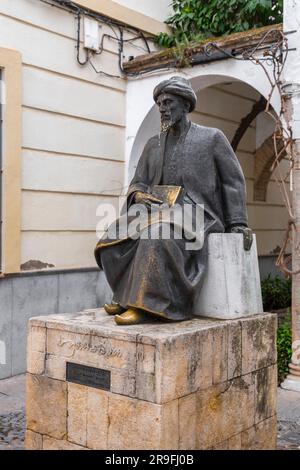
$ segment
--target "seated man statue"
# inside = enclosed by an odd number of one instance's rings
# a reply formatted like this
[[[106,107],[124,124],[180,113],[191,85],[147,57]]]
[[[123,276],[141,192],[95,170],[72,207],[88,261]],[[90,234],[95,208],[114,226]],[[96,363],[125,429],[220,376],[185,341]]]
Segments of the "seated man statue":
[[[153,193],[153,188],[162,185],[183,188],[183,202],[192,206],[201,205],[204,209],[204,242],[200,248],[195,250],[187,250],[186,239],[172,236],[168,239],[157,236],[151,238],[135,237],[121,238],[117,240],[101,239],[96,246],[95,255],[99,267],[104,270],[109,284],[113,292],[113,302],[104,306],[107,313],[115,316],[116,323],[120,325],[130,325],[145,322],[155,318],[170,321],[180,321],[190,319],[193,314],[194,299],[201,288],[207,267],[207,238],[210,232],[242,232],[244,237],[244,249],[249,250],[252,242],[252,232],[247,226],[245,180],[238,160],[224,134],[218,129],[199,126],[189,121],[188,114],[195,109],[197,98],[188,80],[175,76],[158,84],[154,90],[153,95],[161,116],[161,133],[151,138],[146,144],[128,190],[126,211],[134,204],[142,204],[147,207],[163,202]],[[150,222],[152,233],[158,234],[161,228],[159,220],[156,224]]]

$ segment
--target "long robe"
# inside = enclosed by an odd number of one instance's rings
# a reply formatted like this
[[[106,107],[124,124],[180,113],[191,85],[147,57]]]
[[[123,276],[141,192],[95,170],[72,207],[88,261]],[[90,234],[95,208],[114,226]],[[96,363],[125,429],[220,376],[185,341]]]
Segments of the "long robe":
[[[204,243],[202,249],[186,250],[186,239],[175,239],[173,235],[174,230],[171,226],[171,239],[161,239],[161,222],[151,226],[152,234],[156,234],[156,238],[146,239],[137,239],[127,238],[115,241],[107,238],[99,241],[95,250],[95,256],[99,267],[103,269],[114,295],[114,300],[124,307],[135,307],[174,321],[186,320],[194,314],[194,301],[200,290],[204,279],[207,263],[207,235],[212,232],[223,232],[232,225],[237,224],[247,225],[245,180],[239,163],[228,141],[222,132],[216,129],[200,126],[192,123],[186,135],[178,141],[175,147],[168,146],[166,135],[153,137],[147,143],[141,156],[127,194],[127,210],[134,204],[134,192],[141,191],[151,194],[154,184],[181,185],[184,190],[184,202],[194,205],[199,204],[204,205]]]

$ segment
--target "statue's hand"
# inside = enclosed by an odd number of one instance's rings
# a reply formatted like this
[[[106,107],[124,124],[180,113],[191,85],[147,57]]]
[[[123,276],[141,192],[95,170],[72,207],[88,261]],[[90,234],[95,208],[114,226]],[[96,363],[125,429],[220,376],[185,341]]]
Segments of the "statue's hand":
[[[151,204],[162,204],[163,202],[163,201],[150,194],[141,192],[142,191],[137,191],[135,194],[135,202],[144,204],[148,207],[151,207]]]
[[[253,241],[253,234],[252,230],[248,227],[241,225],[235,225],[230,228],[230,232],[233,233],[242,233],[243,235],[244,250],[249,251],[251,248]]]

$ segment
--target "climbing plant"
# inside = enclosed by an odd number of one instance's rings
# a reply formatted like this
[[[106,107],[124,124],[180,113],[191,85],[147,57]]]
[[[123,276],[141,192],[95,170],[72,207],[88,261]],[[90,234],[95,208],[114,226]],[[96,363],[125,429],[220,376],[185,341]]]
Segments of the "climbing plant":
[[[291,348],[292,340],[292,335],[291,320],[287,319],[278,327],[277,336],[277,357],[278,379],[278,386],[284,379],[289,371],[289,364],[291,359],[292,353],[292,346]]]
[[[283,309],[291,306],[291,278],[285,279],[278,276],[278,275],[273,277],[269,274],[261,283],[262,296],[263,300],[264,311],[270,311],[278,309]]]
[[[282,20],[283,0],[216,0],[172,0],[171,4],[174,14],[165,21],[172,29],[172,34],[160,33],[157,37],[157,41],[161,46],[170,47],[175,46],[181,43],[187,43],[192,41],[244,31],[266,25],[280,23]]]

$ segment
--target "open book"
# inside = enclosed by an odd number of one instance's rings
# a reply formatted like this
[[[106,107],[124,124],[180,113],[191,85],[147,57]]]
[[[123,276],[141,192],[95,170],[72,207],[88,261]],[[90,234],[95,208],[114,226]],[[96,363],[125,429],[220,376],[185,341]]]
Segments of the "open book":
[[[183,189],[181,186],[163,185],[154,185],[152,191],[153,196],[157,197],[157,198],[162,200],[162,201],[170,206],[174,205],[178,201],[180,196],[181,196]]]

